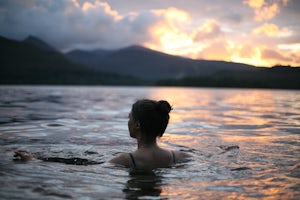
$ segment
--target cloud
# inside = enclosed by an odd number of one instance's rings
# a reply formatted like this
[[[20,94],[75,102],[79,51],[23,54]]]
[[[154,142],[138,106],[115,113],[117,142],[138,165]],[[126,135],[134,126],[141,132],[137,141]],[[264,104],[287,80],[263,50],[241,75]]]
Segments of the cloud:
[[[194,31],[194,40],[199,41],[209,40],[218,38],[223,36],[223,32],[221,31],[221,27],[219,23],[215,20],[213,19],[209,19],[211,20],[206,21],[203,25]]]
[[[73,0],[65,1],[44,1],[32,0],[22,1],[12,0],[7,3],[2,3],[0,22],[1,29],[0,34],[15,39],[23,39],[29,35],[33,35],[41,38],[55,46],[56,48],[64,50],[75,48],[95,48],[100,46],[104,48],[116,48],[133,44],[138,44],[148,40],[149,35],[147,30],[149,26],[157,21],[157,17],[149,11],[142,12],[135,15],[131,13],[122,16],[117,11],[112,9],[109,4],[98,0],[87,2]]]
[[[267,60],[274,65],[279,65],[277,64],[284,65],[290,65],[290,63],[299,63],[300,61],[300,53],[299,49],[298,52],[294,53],[288,52],[284,52],[286,53],[281,52],[271,49],[264,49],[262,52],[262,59]]]
[[[300,51],[300,43],[296,43],[292,44],[279,44],[278,47],[279,49],[286,50],[290,50],[296,52],[296,51]]]
[[[155,10],[152,11],[161,18],[149,29],[152,37],[152,39],[143,44],[151,49],[162,50],[167,53],[187,56],[193,58],[221,60],[246,63],[258,66],[271,66],[279,63],[280,60],[282,64],[293,63],[298,59],[288,59],[288,56],[292,56],[292,54],[283,54],[280,50],[276,48],[276,41],[274,38],[290,37],[292,33],[287,27],[280,28],[276,25],[271,23],[266,23],[249,31],[242,34],[238,30],[230,29],[215,19],[207,19],[200,24],[196,24],[195,22],[187,12],[173,7],[165,9]],[[268,46],[274,48],[273,52],[266,50]],[[188,28],[190,27],[195,27],[192,29]],[[236,33],[240,33],[239,37]]]
[[[235,54],[237,57],[244,58],[244,59],[247,58],[255,58],[259,57],[259,51],[260,47],[259,46],[253,47],[251,44],[248,43],[244,44],[236,45],[232,50],[236,52]]]
[[[280,6],[285,6],[288,4],[288,0],[244,0],[244,3],[248,5],[250,7],[254,9],[254,15],[255,13],[254,20],[259,22],[261,21],[273,19],[280,11]]]
[[[272,66],[280,64],[281,65],[290,65],[293,63],[299,63],[300,59],[300,51],[281,51],[275,48],[274,49],[264,45],[258,45],[260,44],[255,45],[255,46],[249,43],[235,45],[230,49],[229,53],[231,56],[231,60],[235,62],[253,64],[251,65],[260,66]]]
[[[39,37],[60,50],[65,51],[76,48],[87,49],[103,48],[114,49],[134,44],[139,44],[162,52],[198,59],[214,59],[246,63],[261,66],[270,66],[281,59],[283,63],[287,62],[287,58],[290,58],[291,65],[300,65],[299,58],[300,52],[294,44],[299,44],[299,25],[298,21],[300,4],[298,0],[254,0],[232,1],[216,0],[212,1],[200,0],[183,1],[179,0],[154,0],[150,1],[130,0],[57,0],[53,1],[43,0],[14,0],[0,1],[0,35],[10,38],[20,40],[30,35]]]
[[[230,56],[232,55],[228,46],[228,43],[225,41],[217,41],[204,48],[199,52],[198,56],[205,59],[212,60],[224,60],[224,58],[228,58],[227,59],[226,61],[230,61]]]
[[[151,35],[151,39],[143,44],[150,48],[156,49],[160,49],[168,53],[172,53],[177,52],[185,48],[187,48],[193,44],[193,40],[190,36],[190,32],[187,27],[191,22],[191,19],[188,13],[182,10],[172,7],[165,9],[152,10],[152,13],[156,15],[159,19],[156,23],[149,27],[149,32]]]
[[[265,23],[265,24],[261,26],[254,29],[253,29],[252,33],[256,35],[263,34],[263,35],[272,36],[289,36],[291,33],[288,28],[284,28],[280,29],[277,25],[269,23]]]
[[[93,12],[98,11],[99,13],[99,10],[106,14],[106,15],[111,17],[116,21],[121,20],[123,17],[119,15],[120,14],[116,11],[111,9],[110,5],[108,3],[104,2],[97,1],[93,3],[89,2],[84,2],[81,8],[82,11],[84,12],[88,12],[90,14],[91,14],[90,12]],[[76,1],[73,1],[74,5],[78,8],[79,4],[78,5]]]
[[[292,61],[291,58],[286,57],[277,52],[277,51],[269,49],[264,49],[262,52],[262,58],[265,59],[280,61],[283,62],[281,61],[285,62],[289,62]]]
[[[251,7],[254,8],[261,8],[264,4],[264,0],[245,0],[247,1],[243,1]]]
[[[296,43],[292,44],[279,44],[278,46],[278,50],[279,48],[280,52],[286,52],[286,57],[289,57],[291,60],[290,64],[291,63],[300,63],[300,43]]]
[[[241,63],[245,63],[257,66],[269,65],[269,63],[261,60],[261,49],[264,48],[264,47],[258,44],[254,45],[253,45],[248,41],[243,41],[240,43],[231,41],[232,43],[230,46],[230,51],[229,49],[230,55],[230,60],[234,62]]]
[[[280,11],[278,4],[274,3],[273,4],[269,6],[265,6],[258,9],[255,9],[255,21],[259,21],[268,20],[274,18]]]

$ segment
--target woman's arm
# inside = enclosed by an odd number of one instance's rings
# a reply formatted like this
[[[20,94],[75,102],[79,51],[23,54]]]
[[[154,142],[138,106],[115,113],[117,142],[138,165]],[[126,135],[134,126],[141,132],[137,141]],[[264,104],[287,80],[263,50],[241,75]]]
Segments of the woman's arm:
[[[14,152],[15,153],[14,156],[14,160],[18,160],[25,161],[34,160],[36,159],[35,155],[34,155],[29,152],[23,150],[19,150]]]
[[[176,162],[186,162],[190,160],[191,160],[192,156],[191,154],[181,151],[177,151],[173,152],[175,153],[175,158]]]

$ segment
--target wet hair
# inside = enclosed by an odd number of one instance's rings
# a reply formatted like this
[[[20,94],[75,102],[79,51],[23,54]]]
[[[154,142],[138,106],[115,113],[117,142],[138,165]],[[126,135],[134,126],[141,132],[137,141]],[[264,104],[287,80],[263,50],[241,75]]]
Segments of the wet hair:
[[[154,139],[157,137],[161,137],[165,131],[169,121],[169,114],[172,109],[172,108],[168,102],[163,100],[157,101],[146,99],[142,99],[144,100],[139,100],[132,105],[132,111],[131,109],[132,116],[134,121],[138,121],[139,122],[142,133],[144,133],[146,138],[149,139]]]

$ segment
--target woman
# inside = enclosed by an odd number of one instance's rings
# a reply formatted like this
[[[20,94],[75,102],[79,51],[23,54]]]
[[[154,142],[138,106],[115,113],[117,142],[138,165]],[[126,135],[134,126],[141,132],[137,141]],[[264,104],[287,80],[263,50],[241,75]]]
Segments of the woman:
[[[167,101],[157,101],[145,99],[143,100],[139,100],[133,104],[131,112],[129,114],[129,119],[128,124],[129,132],[131,137],[136,139],[138,144],[137,150],[132,153],[123,153],[109,161],[114,164],[120,165],[137,169],[151,169],[171,166],[176,163],[185,161],[191,156],[188,154],[183,152],[177,151],[169,151],[159,147],[157,143],[157,138],[162,137],[167,126],[169,121],[169,114],[172,109],[170,105]]]
[[[136,102],[132,105],[132,109],[129,115],[128,125],[130,136],[136,139],[138,146],[137,150],[132,153],[123,153],[112,159],[110,163],[136,169],[151,169],[170,166],[176,163],[186,161],[190,156],[189,154],[178,151],[170,151],[160,148],[157,144],[157,138],[162,137],[169,121],[169,113],[172,109],[170,105],[167,101],[157,101],[145,99]],[[67,162],[62,158],[38,158],[34,155],[26,151],[16,151],[15,154],[16,159],[24,160],[26,161],[36,159],[55,162]],[[74,163],[77,164],[99,164],[96,162],[83,159],[75,158],[73,160],[80,161],[80,163]],[[68,164],[73,162],[68,160]]]

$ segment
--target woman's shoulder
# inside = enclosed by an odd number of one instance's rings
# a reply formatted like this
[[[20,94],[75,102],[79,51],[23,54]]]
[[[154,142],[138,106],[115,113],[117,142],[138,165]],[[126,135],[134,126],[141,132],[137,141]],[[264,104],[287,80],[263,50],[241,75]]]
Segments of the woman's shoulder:
[[[185,152],[181,151],[174,151],[162,150],[163,153],[158,154],[161,156],[153,156],[155,157],[150,156],[146,153],[140,154],[142,153],[137,152],[131,153],[121,153],[116,156],[116,157],[112,158],[109,162],[113,164],[131,168],[131,167],[148,168],[166,167],[170,165],[170,152],[172,153],[172,157],[171,157],[173,165],[175,163],[185,162],[190,160],[192,156],[189,154]],[[168,159],[166,158],[169,157]]]
[[[133,164],[131,164],[130,153],[121,153],[119,154],[110,160],[109,162],[116,165],[120,165],[122,166],[129,167]]]

